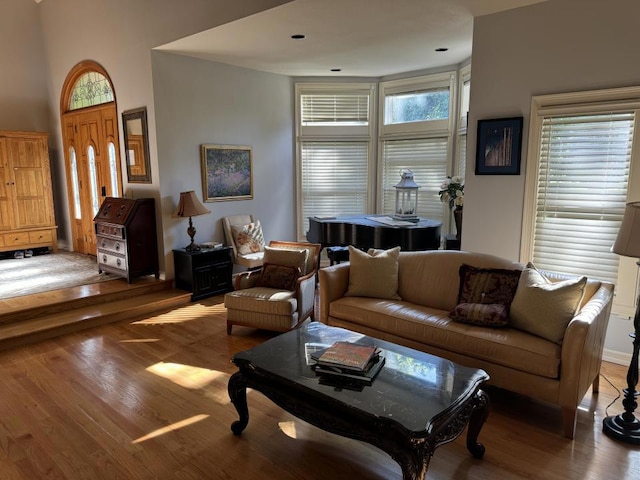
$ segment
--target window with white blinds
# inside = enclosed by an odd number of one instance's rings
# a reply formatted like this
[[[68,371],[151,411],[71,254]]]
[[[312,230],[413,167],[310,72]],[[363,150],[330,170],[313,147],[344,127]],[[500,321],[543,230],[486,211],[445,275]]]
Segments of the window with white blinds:
[[[301,109],[301,122],[303,126],[308,126],[315,125],[319,126],[336,125],[367,125],[369,121],[369,94],[326,94],[303,94],[300,99]]]
[[[375,88],[374,84],[321,84],[301,83],[296,85],[296,124],[298,159],[298,236],[303,239],[308,229],[310,216],[328,216],[371,213],[369,208],[373,201],[370,189],[372,172],[373,156],[371,145],[372,139],[372,105]]]
[[[303,226],[304,231],[308,231],[308,216],[332,216],[338,214],[362,214],[367,213],[367,192],[369,148],[368,142],[352,142],[326,141],[320,142],[309,141],[301,143],[302,177],[302,204]]]
[[[539,149],[539,158],[532,255],[533,262],[541,268],[616,282],[618,275],[619,256],[610,252],[618,231],[626,203],[635,119],[634,111],[622,112],[556,116],[550,116],[542,119]]]
[[[418,216],[434,220],[443,221],[443,208],[438,196],[440,186],[447,173],[448,159],[447,155],[448,147],[448,138],[437,138],[398,140],[387,140],[383,142],[382,189],[382,213],[393,214],[395,209],[395,186],[400,180],[400,173],[402,169],[410,169],[413,173],[415,182],[419,185],[417,212]]]

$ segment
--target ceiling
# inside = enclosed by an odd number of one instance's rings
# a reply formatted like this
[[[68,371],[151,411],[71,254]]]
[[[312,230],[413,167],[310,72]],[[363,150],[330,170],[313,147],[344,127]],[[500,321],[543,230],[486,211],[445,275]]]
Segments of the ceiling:
[[[161,46],[156,49],[257,70],[292,76],[353,76],[376,77],[453,65],[460,63],[471,57],[473,18],[479,16],[541,2],[546,0],[296,0],[280,6]],[[295,34],[304,34],[305,39],[295,40],[290,37]],[[447,52],[436,52],[435,48],[447,48]],[[331,69],[342,69],[338,73]]]

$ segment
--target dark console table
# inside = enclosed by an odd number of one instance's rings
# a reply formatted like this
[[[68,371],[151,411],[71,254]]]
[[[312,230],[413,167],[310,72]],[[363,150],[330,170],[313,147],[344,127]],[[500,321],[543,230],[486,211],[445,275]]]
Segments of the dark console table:
[[[425,478],[429,462],[437,447],[453,440],[460,435],[468,424],[467,448],[475,458],[482,458],[485,448],[477,439],[488,413],[488,397],[479,387],[490,378],[483,370],[465,367],[435,356],[339,328],[330,327],[318,322],[308,322],[301,327],[275,337],[252,349],[236,354],[232,360],[240,369],[229,380],[228,389],[231,400],[239,413],[239,420],[230,425],[232,432],[238,436],[248,426],[249,416],[246,393],[247,388],[258,390],[286,411],[326,431],[367,442],[388,453],[401,466],[404,480],[420,480]],[[347,341],[375,345],[381,348],[386,362],[371,386],[353,389],[321,382],[310,366],[313,362],[310,355],[318,349],[332,345],[336,341]]]
[[[173,250],[174,258],[175,282],[177,288],[193,292],[191,299],[196,300],[227,292],[233,290],[232,281],[232,247],[222,247],[214,249],[204,249],[197,251],[187,251],[183,249]]]

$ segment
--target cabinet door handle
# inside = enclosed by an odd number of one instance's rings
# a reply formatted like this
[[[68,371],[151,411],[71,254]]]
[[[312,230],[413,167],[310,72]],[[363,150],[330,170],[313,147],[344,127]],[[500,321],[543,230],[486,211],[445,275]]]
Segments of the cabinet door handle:
[[[120,250],[120,245],[118,241],[115,246],[115,250],[118,251]]]
[[[103,263],[105,263],[106,265],[107,261],[107,256],[105,255],[103,255]]]

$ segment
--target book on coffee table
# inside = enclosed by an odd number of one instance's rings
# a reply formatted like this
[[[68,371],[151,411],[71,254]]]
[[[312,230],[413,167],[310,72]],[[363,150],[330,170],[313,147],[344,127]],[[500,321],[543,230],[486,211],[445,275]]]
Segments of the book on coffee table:
[[[380,352],[378,348],[372,345],[359,344],[350,342],[339,341],[325,349],[312,353],[312,358],[316,360],[319,366],[328,367],[337,367],[341,369],[356,372],[364,372],[372,366]]]
[[[366,370],[362,371],[355,371],[333,366],[325,366],[318,363],[314,368],[316,374],[323,379],[329,380],[334,383],[344,383],[362,385],[371,385],[384,364],[385,360],[384,355],[378,354]]]

